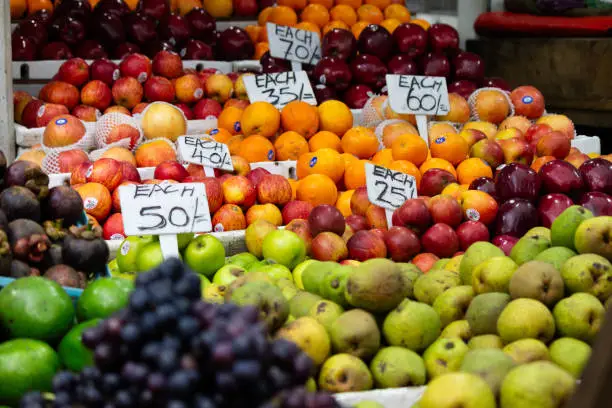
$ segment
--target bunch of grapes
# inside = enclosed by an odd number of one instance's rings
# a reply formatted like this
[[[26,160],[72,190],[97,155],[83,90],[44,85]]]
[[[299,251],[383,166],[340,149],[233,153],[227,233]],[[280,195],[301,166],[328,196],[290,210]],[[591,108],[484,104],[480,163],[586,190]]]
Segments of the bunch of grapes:
[[[253,307],[239,307],[232,304],[214,305],[201,301],[201,280],[178,260],[169,260],[152,271],[139,275],[128,307],[83,333],[82,342],[94,352],[95,366],[85,368],[81,373],[60,372],[53,378],[54,401],[46,406],[43,396],[36,392],[28,394],[21,401],[21,407],[34,408],[51,406],[57,408],[80,407],[94,408],[151,407],[184,408],[245,408],[250,407],[283,408],[333,408],[339,406],[328,393],[307,393],[303,386],[314,370],[312,360],[294,344],[285,340],[270,341],[264,324],[259,321],[259,310]]]

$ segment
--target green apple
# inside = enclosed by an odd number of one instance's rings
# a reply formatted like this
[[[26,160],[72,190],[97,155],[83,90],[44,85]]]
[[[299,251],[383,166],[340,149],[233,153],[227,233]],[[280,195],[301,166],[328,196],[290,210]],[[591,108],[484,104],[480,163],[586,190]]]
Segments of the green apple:
[[[302,262],[293,269],[293,279],[297,288],[303,290],[304,286],[302,280],[302,275],[304,271],[311,263],[315,262],[315,260],[311,259],[309,259]]]
[[[271,232],[276,230],[276,226],[268,221],[261,219],[259,219],[248,226],[245,231],[245,243],[248,251],[258,258],[261,258],[263,254],[263,243],[266,236]]]
[[[141,272],[145,272],[150,270],[154,268],[163,263],[164,259],[163,255],[159,241],[155,241],[144,245],[139,250],[136,257],[136,271]]]
[[[549,346],[550,356],[552,361],[572,374],[574,378],[579,379],[585,366],[591,355],[591,348],[587,343],[573,338],[565,337],[556,340]]]
[[[157,240],[157,236],[146,235],[148,236],[130,236],[123,240],[116,255],[117,265],[119,269],[122,273],[134,273],[139,271],[136,260],[140,251],[144,246]]]
[[[225,249],[222,243],[215,236],[208,234],[198,236],[190,242],[185,251],[185,262],[193,271],[211,278],[225,263]]]
[[[236,254],[230,257],[226,260],[226,264],[230,264],[239,266],[247,270],[255,263],[259,261],[257,257],[252,254],[248,252],[244,252],[242,253]]]
[[[291,269],[295,268],[299,263],[303,262],[306,256],[306,246],[302,239],[294,232],[286,230],[275,230],[268,233],[263,240],[262,252],[264,259],[272,260]]]
[[[230,264],[222,267],[214,274],[212,282],[220,286],[228,286],[234,281],[246,273],[245,269],[239,266]]]
[[[464,357],[469,350],[468,346],[459,338],[439,338],[425,350],[423,356],[428,378],[432,379],[438,376],[448,373],[458,371],[461,366]]]
[[[472,285],[472,270],[481,263],[493,257],[504,256],[504,252],[494,245],[488,242],[480,241],[481,242],[476,242],[470,246],[464,254],[460,264],[460,273],[461,283],[464,285]]]
[[[177,239],[178,247],[179,251],[183,251],[188,245],[194,237],[194,233],[183,233],[181,234],[177,234]]]
[[[290,270],[286,267],[280,264],[272,264],[270,265],[260,266],[256,268],[251,270],[250,272],[262,272],[266,274],[271,278],[272,282],[276,284],[279,280],[284,279],[293,282],[293,276]]]
[[[593,341],[598,333],[602,324],[605,314],[605,310],[602,304],[595,296],[587,293],[576,293],[558,302],[553,310],[553,314],[559,335],[562,336],[575,338],[589,343]]]

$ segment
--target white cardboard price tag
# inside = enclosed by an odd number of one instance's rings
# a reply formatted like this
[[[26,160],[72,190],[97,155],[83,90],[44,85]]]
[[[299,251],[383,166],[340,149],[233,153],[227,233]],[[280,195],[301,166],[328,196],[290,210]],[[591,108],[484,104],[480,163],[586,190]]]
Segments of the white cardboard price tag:
[[[271,23],[267,23],[266,27],[267,31],[271,57],[288,60],[305,64],[315,65],[321,58],[321,41],[318,33],[286,26],[278,25]]]
[[[244,82],[249,99],[251,103],[261,101],[269,102],[280,110],[289,103],[296,100],[303,101],[311,105],[316,106],[317,102],[306,71],[294,71],[259,75],[255,76],[251,75],[243,77]]]
[[[416,179],[408,174],[392,170],[381,166],[365,163],[366,179],[366,186],[369,201],[373,204],[386,209],[388,227],[391,227],[391,216],[393,212],[403,204],[406,200],[417,197]]]
[[[212,227],[205,187],[204,183],[183,183],[177,184],[163,183],[159,184],[127,185],[119,187],[119,193],[123,217],[124,229],[127,235],[155,235],[174,234],[194,232],[206,232],[211,231]]]
[[[230,152],[227,145],[220,143],[208,138],[203,138],[195,136],[180,136],[177,141],[179,153],[182,159],[187,162],[202,165],[203,167],[216,168],[228,171],[233,171],[233,165]]]

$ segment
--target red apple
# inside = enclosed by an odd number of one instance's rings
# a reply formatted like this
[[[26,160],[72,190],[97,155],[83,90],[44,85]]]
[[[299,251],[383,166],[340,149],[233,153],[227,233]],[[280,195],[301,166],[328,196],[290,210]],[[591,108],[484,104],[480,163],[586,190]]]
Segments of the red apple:
[[[170,80],[160,76],[151,76],[144,84],[144,92],[145,98],[151,102],[159,101],[170,102],[174,101],[175,95],[175,90],[173,85]]]
[[[226,203],[230,204],[234,204],[246,207],[253,205],[257,197],[256,191],[252,183],[244,176],[229,176],[222,184],[224,198]]]
[[[573,197],[578,198],[584,190],[584,185],[582,177],[580,173],[574,166],[567,162],[562,160],[553,160],[544,164],[540,169],[538,173],[541,182],[542,190],[546,193],[561,193]]]
[[[372,89],[368,85],[358,84],[357,85],[353,85],[347,89],[343,96],[344,102],[352,109],[362,109],[366,103],[374,93]]]
[[[192,111],[187,104],[183,103],[175,103],[174,105],[182,111],[185,116],[187,120],[193,120],[194,118],[193,112]]]
[[[514,246],[518,240],[518,238],[510,235],[500,235],[495,237],[492,241],[492,243],[503,251],[506,256],[510,256],[511,251]]]
[[[120,161],[108,158],[102,158],[97,160],[96,160],[87,172],[86,177],[86,182],[94,182],[102,184],[110,191],[112,191],[123,181],[122,168]]]
[[[414,60],[407,56],[403,54],[397,54],[390,59],[387,64],[388,73],[398,75],[418,75],[418,66]]]
[[[391,259],[396,262],[407,262],[420,252],[421,248],[418,236],[411,230],[405,227],[397,226],[393,226],[386,232],[384,241]]]
[[[172,51],[161,50],[155,55],[152,62],[152,71],[154,75],[156,75],[171,79],[179,77],[183,74],[183,64],[180,55]]]
[[[54,118],[60,115],[68,114],[69,112],[67,108],[63,105],[55,104],[51,103],[47,103],[40,106],[36,116],[36,127],[44,127]]]
[[[516,163],[512,163],[507,165],[497,173],[496,180],[496,193],[503,202],[512,198],[524,198],[535,202],[539,196],[541,182],[537,173],[532,169],[524,164]]]
[[[552,128],[546,124],[532,124],[527,130],[524,135],[527,142],[535,146],[541,137],[546,134],[552,132]]]
[[[368,198],[367,191],[366,187],[358,187],[354,192],[351,198],[350,202],[350,206],[352,214],[364,216],[365,217],[367,209],[372,205]]]
[[[183,165],[176,161],[165,161],[156,166],[154,173],[154,178],[162,180],[174,180],[179,182],[179,183],[183,181],[189,174]]]
[[[347,246],[342,237],[331,232],[323,232],[317,235],[316,235],[311,244],[311,253],[313,258],[320,261],[340,262],[348,257],[348,251]]]
[[[322,56],[336,57],[344,61],[352,59],[356,55],[357,49],[357,42],[353,34],[347,30],[336,28],[329,31],[323,36],[321,49],[322,49]]]
[[[70,113],[74,116],[78,118],[83,121],[90,122],[96,122],[101,115],[101,111],[91,106],[83,105],[77,105]]]
[[[351,72],[353,80],[358,83],[367,85],[374,89],[381,89],[386,83],[385,77],[387,73],[387,68],[383,62],[377,57],[373,55],[364,54],[360,54],[354,58],[350,65]]]
[[[374,24],[370,24],[363,29],[360,34],[357,43],[357,47],[360,54],[369,54],[375,56],[384,61],[385,61],[390,57],[393,50],[393,39],[388,31],[384,27]]]
[[[227,61],[247,60],[253,57],[254,51],[254,45],[251,39],[244,29],[235,26],[231,26],[219,34],[217,42],[217,48],[224,51],[220,56]]]
[[[137,79],[141,83],[145,83],[152,73],[152,67],[151,60],[144,55],[136,53],[126,56],[120,63],[119,67],[122,77],[131,77]]]
[[[457,236],[459,241],[460,247],[464,251],[468,249],[470,245],[475,242],[482,241],[489,241],[490,237],[488,229],[486,225],[479,221],[467,221],[461,224],[460,224],[456,231]]]
[[[256,187],[264,176],[267,175],[271,174],[269,171],[263,168],[256,168],[248,172],[246,176],[252,183]]]
[[[612,164],[611,162],[601,158],[595,158],[586,161],[578,168],[584,180],[585,186],[587,191],[597,191],[612,195]]]
[[[554,193],[556,194],[548,194],[540,198],[537,209],[540,223],[543,227],[549,228],[558,215],[560,215],[564,210],[573,205],[573,201],[569,197],[564,194]]]
[[[393,213],[394,220],[393,225],[405,226],[413,230],[418,234],[422,234],[431,224],[431,217],[427,206],[424,200],[419,198],[415,199],[409,199],[399,208]]]
[[[545,103],[543,95],[538,89],[532,86],[519,86],[510,93],[510,97],[515,109],[515,115],[525,116],[530,119],[536,119],[542,116],[545,110]]]
[[[311,246],[313,239],[310,229],[308,221],[300,218],[297,218],[290,221],[284,228],[297,234],[301,238],[304,243],[306,247],[306,253],[310,254],[311,250]]]
[[[421,243],[424,250],[432,253],[441,258],[451,258],[459,249],[459,241],[456,233],[449,225],[442,223],[437,223],[432,226],[425,232],[421,238]]]
[[[449,172],[445,170],[437,168],[433,168],[426,171],[423,175],[420,183],[419,194],[425,196],[433,197],[441,193],[448,184],[457,183],[455,176]]]
[[[205,98],[196,103],[192,110],[195,119],[206,119],[210,117],[218,118],[221,113],[223,109],[220,103],[213,99]]]
[[[384,240],[378,235],[370,231],[363,231],[358,231],[347,241],[347,246],[349,253],[349,258],[362,262],[374,258],[385,258],[387,255],[387,249]]]
[[[302,219],[307,220],[313,208],[314,208],[312,204],[308,202],[297,200],[292,200],[285,205],[282,210],[283,224],[286,225],[290,222],[295,219]]]
[[[423,273],[427,273],[440,258],[435,255],[431,253],[421,253],[416,255],[412,261],[412,263],[420,269]]]
[[[91,79],[94,80],[99,80],[103,82],[110,87],[120,76],[120,71],[118,65],[111,61],[107,59],[99,59],[94,61],[93,61],[90,67]]]
[[[131,163],[124,161],[119,162],[121,163],[122,182],[129,181],[140,183],[141,179],[140,175],[138,172],[136,167]]]
[[[191,36],[201,40],[209,44],[214,44],[216,41],[216,23],[215,19],[202,8],[195,8],[185,15],[185,18],[189,26]]]
[[[233,0],[233,6],[234,14],[238,16],[248,17],[249,16],[256,16],[258,12],[259,8],[258,1],[256,0]]]
[[[421,66],[422,74],[426,76],[437,76],[450,77],[450,64],[448,58],[442,53],[430,52],[424,56],[421,60]],[[463,94],[457,90],[453,89],[454,90],[449,89],[449,92],[454,92],[459,94],[463,97]]]
[[[329,205],[320,205],[313,208],[308,217],[311,232],[313,236],[317,236],[319,233],[328,231],[336,234],[340,236],[344,233],[346,225],[343,215],[336,207]]]
[[[43,86],[39,93],[39,98],[45,102],[63,105],[70,110],[79,104],[80,96],[78,89],[74,86],[68,83],[60,81],[52,81]]]
[[[80,95],[82,104],[94,107],[102,111],[106,110],[110,105],[112,101],[112,93],[110,88],[102,80],[92,80],[83,87]]]
[[[141,102],[144,92],[141,84],[134,77],[122,77],[113,84],[112,91],[113,99],[115,103],[128,109],[131,109]]]
[[[360,215],[353,214],[346,217],[345,221],[347,225],[351,228],[353,232],[356,232],[361,230],[365,230],[369,229],[369,226],[367,221],[365,217]]]
[[[79,149],[74,149],[70,150],[62,151],[58,154],[57,161],[59,168],[59,173],[70,173],[83,162],[87,162],[89,159],[87,153]]]
[[[280,206],[287,204],[291,200],[292,194],[292,189],[288,180],[284,177],[279,175],[270,174],[264,176],[257,185],[256,189],[257,197],[257,201],[261,204],[271,203]],[[245,179],[249,179],[245,177]]]
[[[415,58],[421,56],[426,52],[428,39],[427,32],[420,26],[416,24],[403,23],[394,30],[393,34],[393,38],[395,45],[399,52],[410,58]]]
[[[313,72],[314,77],[320,83],[330,87],[338,91],[344,91],[349,87],[352,76],[349,66],[341,59],[334,57],[324,57],[315,65]]]
[[[430,26],[427,32],[429,39],[429,45],[434,52],[441,52],[450,49],[457,49],[459,46],[459,38],[457,30],[448,24],[437,23]]]
[[[476,82],[481,81],[484,76],[484,62],[480,56],[471,52],[459,52],[454,58],[452,63],[453,67],[454,75],[455,80],[468,80]]]
[[[63,63],[60,67],[58,71],[58,79],[73,85],[79,87],[86,83],[89,79],[89,66],[83,59],[79,58],[72,58]]]
[[[458,201],[453,196],[447,195],[438,195],[431,198],[428,203],[428,207],[430,212],[433,223],[444,223],[452,227],[458,226],[461,222],[463,218],[463,215],[461,207]]]

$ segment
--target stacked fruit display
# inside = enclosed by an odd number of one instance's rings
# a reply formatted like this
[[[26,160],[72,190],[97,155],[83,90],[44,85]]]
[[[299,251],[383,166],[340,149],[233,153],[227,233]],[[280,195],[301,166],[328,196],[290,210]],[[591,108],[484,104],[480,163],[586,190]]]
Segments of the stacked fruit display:
[[[207,60],[214,59],[231,61],[252,58],[254,45],[244,30],[233,26],[217,33],[215,18],[205,11],[197,0],[178,0],[172,8],[170,2],[155,0],[144,0],[130,7],[121,0],[102,0],[92,5],[88,0],[70,0],[60,2],[54,10],[40,9],[20,22],[12,35],[12,56],[14,61],[49,60],[69,59],[75,56],[85,59],[112,58],[120,59],[131,53],[142,52],[152,57],[161,50],[173,50],[197,59]],[[218,6],[225,1],[213,1]],[[213,12],[216,7],[209,7],[208,11]],[[246,0],[235,2],[241,4]]]

